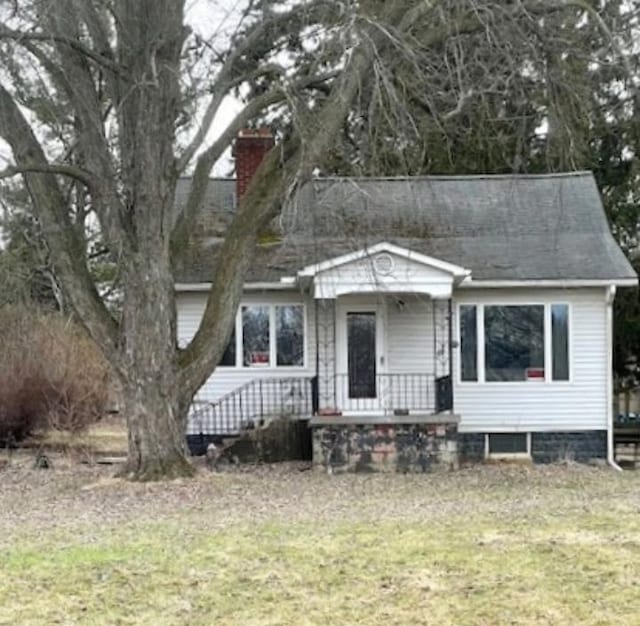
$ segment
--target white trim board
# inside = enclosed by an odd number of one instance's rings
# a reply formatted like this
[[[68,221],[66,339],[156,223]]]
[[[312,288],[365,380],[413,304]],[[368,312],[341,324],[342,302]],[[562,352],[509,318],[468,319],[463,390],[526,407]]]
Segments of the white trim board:
[[[558,279],[530,280],[477,280],[467,279],[458,284],[456,288],[461,289],[478,289],[487,288],[491,289],[508,288],[556,288],[563,289],[593,287],[607,287],[611,286],[624,287],[633,287],[638,286],[638,279],[633,278],[619,279]],[[244,291],[263,291],[300,290],[300,285],[296,277],[282,277],[279,282],[249,282],[244,284]],[[176,292],[206,292],[210,290],[212,284],[208,282],[200,282],[196,283],[175,283]]]
[[[458,285],[459,289],[482,288],[567,288],[592,287],[625,286],[633,287],[638,285],[638,278],[584,279],[549,279],[529,280],[525,279],[519,280],[475,280],[469,277]]]

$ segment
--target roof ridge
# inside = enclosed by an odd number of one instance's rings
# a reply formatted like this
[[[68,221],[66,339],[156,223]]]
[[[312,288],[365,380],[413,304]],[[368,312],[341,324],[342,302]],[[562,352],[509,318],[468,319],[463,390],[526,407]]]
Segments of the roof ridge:
[[[557,172],[533,174],[533,173],[508,174],[504,173],[498,174],[475,174],[431,175],[387,176],[337,176],[315,177],[313,181],[395,181],[419,181],[442,180],[494,179],[535,179],[558,178],[593,177],[593,172],[589,170],[578,170],[570,172]]]
[[[311,180],[315,182],[330,181],[419,181],[442,180],[495,179],[535,179],[558,178],[587,177],[592,177],[594,173],[590,170],[577,170],[575,171],[540,173],[504,173],[492,174],[488,173],[480,174],[450,174],[410,175],[388,176],[323,176],[315,177]],[[209,181],[236,182],[236,177],[210,176]],[[193,176],[184,175],[179,177],[179,180],[191,180]]]

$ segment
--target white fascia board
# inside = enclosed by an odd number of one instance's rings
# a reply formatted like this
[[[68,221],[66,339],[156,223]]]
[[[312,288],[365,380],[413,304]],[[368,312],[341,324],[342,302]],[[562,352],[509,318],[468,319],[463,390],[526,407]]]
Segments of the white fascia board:
[[[245,283],[243,289],[247,291],[266,290],[291,290],[297,286],[297,281],[295,277],[284,277],[278,282],[251,282]],[[212,283],[175,283],[175,290],[178,292],[206,292],[211,289]]]
[[[312,277],[319,273],[342,265],[369,257],[382,252],[386,252],[418,263],[423,264],[453,275],[457,278],[464,278],[470,276],[471,271],[457,265],[453,264],[386,242],[381,242],[373,246],[364,248],[360,250],[327,260],[320,263],[308,266],[298,272],[298,276],[305,277]]]
[[[461,282],[457,288],[497,288],[532,287],[563,288],[588,287],[606,287],[610,286],[627,287],[638,286],[638,278],[627,278],[623,279],[552,279],[530,280],[476,280],[468,279]]]

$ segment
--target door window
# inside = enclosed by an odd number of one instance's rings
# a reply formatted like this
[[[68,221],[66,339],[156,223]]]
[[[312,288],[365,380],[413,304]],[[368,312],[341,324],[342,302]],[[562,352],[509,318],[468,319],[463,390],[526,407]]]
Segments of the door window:
[[[376,312],[347,312],[348,376],[349,398],[376,398]]]

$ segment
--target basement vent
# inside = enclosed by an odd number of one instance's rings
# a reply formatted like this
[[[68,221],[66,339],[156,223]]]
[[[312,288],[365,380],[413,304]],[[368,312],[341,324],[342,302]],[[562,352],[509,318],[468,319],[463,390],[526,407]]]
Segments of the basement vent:
[[[528,433],[493,433],[488,435],[488,452],[490,455],[517,454],[528,454]]]

